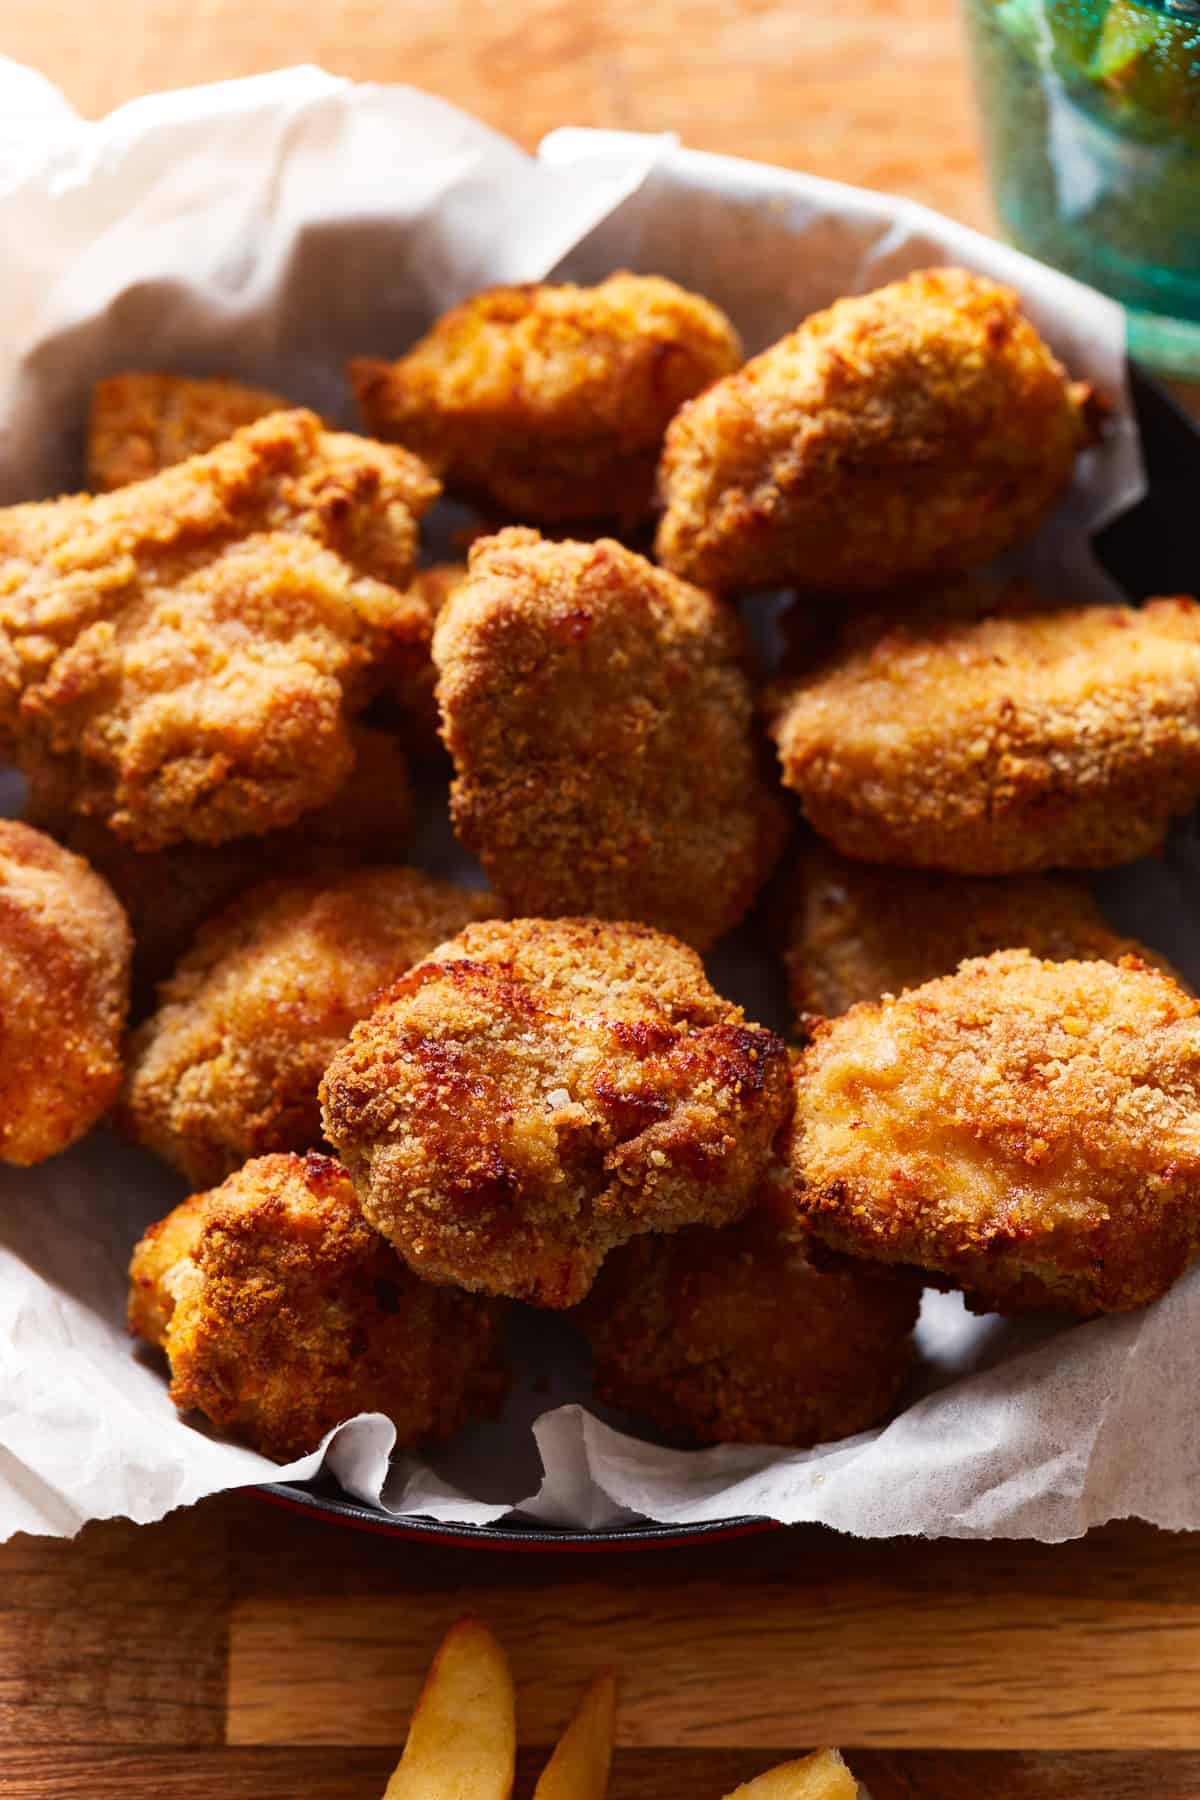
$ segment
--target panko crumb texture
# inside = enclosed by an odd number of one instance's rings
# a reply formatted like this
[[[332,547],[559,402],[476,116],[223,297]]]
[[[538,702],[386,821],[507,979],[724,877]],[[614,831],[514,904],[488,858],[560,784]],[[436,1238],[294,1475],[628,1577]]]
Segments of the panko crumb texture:
[[[294,825],[259,837],[236,838],[217,845],[182,843],[154,853],[134,850],[99,821],[71,814],[68,796],[48,792],[41,783],[31,789],[26,811],[30,822],[49,832],[91,864],[107,880],[126,911],[134,934],[135,1015],[140,1003],[153,1003],[154,985],[169,975],[204,923],[265,876],[329,874],[355,865],[398,862],[413,823],[413,798],[407,760],[397,740],[386,731],[357,725],[352,732],[354,767],[329,803],[304,813]]]
[[[799,794],[812,826],[844,854],[861,860],[966,874],[999,874],[1122,864],[1156,850],[1174,818],[1200,796],[1200,604],[1189,598],[1163,598],[1141,607],[1091,606],[959,622],[883,616],[848,627],[841,649],[814,671],[774,689],[771,724],[786,785]]]
[[[909,1370],[921,1289],[913,1275],[826,1254],[814,1262],[805,1226],[785,1226],[771,1205],[760,1202],[743,1222],[720,1230],[697,1226],[668,1236],[646,1236],[613,1252],[576,1317],[594,1349],[594,1388],[600,1400],[645,1421],[665,1441],[685,1445],[731,1442],[808,1446],[852,1435],[879,1423],[892,1409]]]
[[[433,638],[443,736],[457,770],[450,803],[458,835],[480,858],[494,887],[514,916],[591,916],[644,921],[704,949],[743,917],[773,865],[788,828],[755,740],[747,645],[734,612],[613,541],[551,543],[517,527],[475,544],[467,581],[455,590]]]
[[[634,1235],[700,1223],[729,1224],[747,1209],[793,1103],[785,1045],[712,991],[695,953],[644,926],[564,919],[495,921],[471,926],[399,981],[333,1059],[322,1084],[325,1131],[349,1169],[367,1214],[419,1274],[560,1308],[582,1299],[608,1251]]]
[[[1200,1249],[1200,1005],[1168,976],[1135,960],[1048,963],[1014,949],[964,963],[956,973],[818,1025],[799,1066],[792,1162],[796,1203],[828,1245],[858,1256],[927,1268],[965,1289],[974,1306],[1005,1312],[1047,1307],[1084,1314],[1138,1308],[1164,1293]]]
[[[445,1439],[473,1418],[494,1414],[507,1387],[504,1308],[493,1301],[419,1283],[365,1220],[344,1171],[328,1156],[269,1155],[248,1163],[214,1191],[194,1196],[146,1232],[133,1254],[128,1317],[131,1331],[165,1350],[171,1369],[170,1397],[181,1412],[201,1412],[217,1427],[280,1461],[308,1454],[331,1428],[360,1412],[380,1411],[394,1421],[399,1448]]]
[[[122,1038],[128,1006],[132,941],[128,921],[110,888],[83,860],[24,823],[0,819],[0,1161],[32,1165],[64,1150],[98,1122],[117,1094],[122,1074]]]
[[[428,655],[428,609],[401,593],[412,571],[418,519],[439,488],[418,460],[402,450],[323,430],[314,415],[291,411],[260,420],[207,453],[112,493],[11,507],[0,511],[0,740],[27,773],[71,788],[74,810],[101,819],[136,848],[150,851],[184,839],[213,843],[289,825],[303,812],[330,799],[352,767],[350,721],[374,693]]]
[[[976,878],[880,867],[843,858],[826,846],[813,844],[797,856],[775,896],[790,996],[801,1032],[821,1017],[836,1017],[856,1003],[898,993],[955,970],[960,962],[1010,948],[1026,948],[1039,958],[1054,961],[1103,959],[1114,962],[1133,954],[1174,974],[1169,964],[1139,942],[1116,931],[1104,917],[1081,877],[1045,875]]]
[[[159,992],[159,1007],[130,1040],[128,1077],[117,1117],[128,1134],[163,1157],[197,1186],[219,1181],[249,1157],[273,1151],[302,1151],[322,1142],[318,1085],[327,1062],[380,992],[462,926],[495,910],[491,897],[404,867],[379,867],[271,880],[251,889],[207,924]]]
[[[1097,401],[1090,391],[1074,385],[1024,315],[1015,291],[962,269],[934,267],[867,294],[839,300],[680,409],[667,430],[658,478],[662,515],[656,544],[659,560],[681,576],[717,590],[789,587],[808,594],[873,592],[914,580],[951,576],[983,563],[1032,534],[1068,483],[1077,454],[1093,430]]]
[[[279,410],[288,410],[292,404],[281,395],[224,377],[198,378],[163,372],[123,372],[97,381],[93,390],[88,422],[85,485],[90,492],[103,492],[144,479],[191,456],[208,451],[242,427]]]
[[[669,420],[683,402],[737,366],[742,354],[737,332],[717,307],[661,277],[620,272],[590,289],[567,284],[493,288],[477,294],[440,318],[426,337],[394,365],[362,359],[351,364],[350,375],[368,430],[413,449],[443,476],[449,490],[518,519],[536,523],[609,519],[632,522],[649,512],[659,449]]]

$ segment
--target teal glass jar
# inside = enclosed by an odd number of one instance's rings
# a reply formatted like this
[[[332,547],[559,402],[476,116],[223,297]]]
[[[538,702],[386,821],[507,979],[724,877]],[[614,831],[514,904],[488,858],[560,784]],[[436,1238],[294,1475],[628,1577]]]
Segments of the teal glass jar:
[[[1161,371],[1200,377],[1200,0],[963,0],[977,84],[986,156],[1000,226],[1017,246],[1114,296],[1127,307],[1130,352]]]

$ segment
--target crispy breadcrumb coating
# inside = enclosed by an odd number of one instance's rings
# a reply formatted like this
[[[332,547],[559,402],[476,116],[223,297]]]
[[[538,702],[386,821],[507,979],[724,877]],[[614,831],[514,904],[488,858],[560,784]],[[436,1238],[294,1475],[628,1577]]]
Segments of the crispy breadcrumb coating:
[[[664,512],[656,542],[660,561],[685,578],[719,590],[791,586],[806,593],[857,593],[966,570],[1030,536],[1068,484],[1076,455],[1089,438],[1096,403],[1088,390],[1071,384],[1008,288],[962,270],[947,267],[919,272],[870,294],[839,300],[681,409],[667,430],[658,481]]]
[[[139,1029],[130,1043],[128,1079],[119,1112],[121,1127],[199,1186],[219,1181],[249,1157],[273,1151],[306,1149],[322,1141],[317,1087],[327,1063],[378,994],[447,937],[494,910],[491,899],[408,868],[371,868],[269,881],[252,889],[205,926],[159,993],[159,1009]]]
[[[1099,606],[966,622],[878,618],[848,631],[840,652],[814,672],[776,687],[772,725],[786,785],[799,793],[812,826],[846,855],[869,861],[968,874],[1002,874],[1062,867],[1100,867],[1134,860],[1159,847],[1173,818],[1200,796],[1200,604],[1183,598],[1154,600],[1141,609]]]
[[[218,1428],[279,1461],[310,1453],[329,1429],[360,1412],[382,1412],[394,1421],[399,1448],[447,1438],[473,1418],[495,1413],[507,1385],[502,1304],[419,1282],[364,1219],[345,1172],[328,1156],[269,1155],[249,1162],[212,1192],[195,1195],[144,1234],[130,1265],[129,1329],[166,1351],[171,1367],[170,1397],[181,1412],[200,1411]]]
[[[469,579],[455,591],[433,638],[443,736],[456,766],[451,809],[460,837],[478,856],[511,915],[580,915],[645,921],[704,950],[742,918],[770,871],[786,833],[786,816],[759,767],[744,637],[733,611],[608,539],[588,544],[548,542],[515,527],[472,548]]]
[[[292,403],[279,395],[226,378],[196,378],[161,372],[125,372],[102,379],[93,386],[86,447],[86,485],[90,492],[104,492],[147,477],[217,445],[240,428],[274,412],[289,409]]]
[[[791,1000],[802,1032],[818,1017],[836,1017],[856,1003],[909,989],[954,970],[960,962],[1006,948],[1027,948],[1037,957],[1053,961],[1104,959],[1113,963],[1130,954],[1174,972],[1168,964],[1136,941],[1117,932],[1102,915],[1082,878],[1046,875],[973,878],[874,866],[845,859],[824,845],[812,845],[796,858],[777,897]]]
[[[663,278],[617,272],[595,287],[540,285],[491,289],[477,294],[439,319],[429,334],[396,364],[355,360],[349,373],[370,432],[407,445],[443,475],[449,490],[522,520],[541,522],[609,518],[631,522],[650,511],[657,457],[667,423],[680,404],[738,366],[742,349],[734,327],[716,307]]]
[[[975,1308],[1008,1312],[1048,1307],[1081,1314],[1136,1308],[1164,1294],[1200,1249],[1200,1005],[1168,976],[1135,960],[1049,963],[1014,949],[964,963],[957,972],[892,999],[857,1005],[840,1019],[819,1024],[799,1067],[792,1163],[797,1205],[830,1247],[870,1259],[926,1267],[965,1289]]]
[[[561,1308],[582,1299],[609,1249],[641,1232],[736,1220],[750,1203],[793,1102],[785,1046],[711,990],[695,952],[644,926],[562,918],[473,924],[397,983],[333,1059],[322,1084],[325,1132],[347,1164],[368,1216],[419,1274]]]
[[[442,755],[439,731],[439,717],[435,694],[437,672],[432,659],[432,641],[435,628],[451,597],[467,577],[467,564],[449,563],[433,565],[416,571],[407,590],[407,598],[424,610],[423,655],[391,686],[390,694],[400,708],[395,724],[411,754],[422,759]]]
[[[122,1074],[121,1043],[128,1004],[132,942],[127,918],[109,886],[84,861],[26,824],[0,819],[0,1161],[24,1166],[38,1163],[69,1147],[98,1121],[116,1097]]]
[[[806,1227],[783,1223],[769,1204],[761,1203],[744,1222],[719,1230],[699,1226],[667,1236],[645,1236],[613,1252],[576,1317],[595,1351],[595,1392],[605,1403],[642,1417],[667,1441],[686,1445],[722,1442],[768,1443],[804,1447],[861,1432],[880,1422],[891,1410],[911,1364],[911,1335],[920,1303],[920,1282],[911,1275],[827,1255],[811,1260]]]
[[[218,845],[183,843],[158,852],[139,852],[122,841],[99,820],[78,817],[69,811],[69,795],[48,792],[41,783],[31,791],[26,816],[87,859],[110,884],[125,909],[134,933],[134,1001],[153,1001],[153,986],[169,974],[204,922],[266,876],[330,873],[353,865],[397,862],[412,824],[413,798],[406,756],[396,740],[385,731],[355,725],[351,734],[355,764],[331,802],[301,815],[295,825],[255,838],[237,838]]]
[[[140,850],[159,849],[184,839],[213,843],[290,824],[304,811],[330,800],[352,767],[349,721],[375,691],[424,658],[426,609],[400,592],[411,574],[417,518],[439,490],[422,465],[405,452],[322,429],[311,413],[275,413],[206,454],[99,498],[80,496],[0,510],[0,735],[27,773],[71,785],[76,812],[101,819]]]

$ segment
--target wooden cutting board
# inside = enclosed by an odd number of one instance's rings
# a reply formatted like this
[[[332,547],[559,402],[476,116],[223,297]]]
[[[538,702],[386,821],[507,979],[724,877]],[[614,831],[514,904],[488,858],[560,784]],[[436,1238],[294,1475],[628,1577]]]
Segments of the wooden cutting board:
[[[596,1665],[615,1661],[623,1679],[612,1800],[711,1800],[772,1762],[827,1741],[841,1745],[877,1800],[1135,1800],[1195,1800],[1200,1791],[1200,1539],[1114,1526],[1071,1545],[863,1543],[811,1528],[685,1550],[543,1555],[429,1548],[301,1518],[252,1494],[209,1501],[153,1527],[90,1525],[75,1544],[21,1541],[0,1552],[0,1793],[8,1800],[141,1800],[379,1800],[432,1650],[448,1623],[468,1608],[488,1619],[509,1650],[519,1687],[524,1776],[531,1777]]]
[[[545,1557],[431,1549],[320,1525],[245,1496],[213,1501],[152,1527],[94,1524],[73,1544],[22,1541],[0,1552],[0,1793],[8,1800],[371,1800],[381,1794],[423,1672],[442,1629],[464,1608],[479,1610],[505,1638],[520,1681],[524,1742],[547,1745],[597,1662],[618,1660],[624,1679],[612,1800],[710,1800],[773,1761],[823,1741],[842,1744],[877,1800],[1200,1800],[1200,1539],[1115,1526],[1074,1545],[862,1544],[810,1529],[681,1552]],[[44,68],[84,114],[95,115],[143,91],[313,61],[354,78],[411,81],[466,106],[529,147],[559,123],[676,130],[690,143],[910,194],[976,225],[988,222],[952,0],[737,0],[720,8],[697,0],[391,0],[255,0],[8,0],[0,40],[3,52]]]

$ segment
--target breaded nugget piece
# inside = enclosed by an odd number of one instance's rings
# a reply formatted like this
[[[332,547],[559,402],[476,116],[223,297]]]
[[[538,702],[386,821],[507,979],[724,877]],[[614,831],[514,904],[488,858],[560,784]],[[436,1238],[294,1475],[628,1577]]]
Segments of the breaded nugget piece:
[[[273,1151],[306,1149],[322,1141],[317,1087],[327,1063],[379,993],[446,938],[495,909],[489,895],[461,889],[409,868],[371,868],[264,882],[205,925],[159,994],[159,1009],[136,1031],[130,1045],[129,1074],[118,1115],[121,1127],[199,1186],[219,1181],[249,1157]]]
[[[743,633],[734,612],[610,540],[587,544],[544,542],[533,532],[513,528],[472,548],[469,580],[455,591],[433,638],[443,736],[456,766],[451,809],[460,838],[478,855],[511,915],[581,915],[645,921],[704,950],[742,918],[769,873],[786,833],[786,818],[760,769]]]
[[[846,1258],[809,1259],[807,1228],[782,1221],[766,1200],[743,1222],[719,1231],[699,1226],[667,1236],[644,1236],[612,1253],[576,1318],[595,1351],[595,1392],[605,1403],[645,1418],[666,1441],[687,1445],[736,1442],[807,1446],[864,1431],[887,1417],[908,1372],[921,1289],[917,1278]]]
[[[75,791],[74,810],[101,820],[141,850],[185,840],[214,843],[291,824],[303,812],[332,798],[352,767],[349,721],[373,693],[425,657],[426,608],[401,593],[411,574],[417,518],[439,490],[421,464],[402,451],[324,430],[310,413],[275,413],[202,456],[99,498],[81,496],[0,510],[0,738],[31,777],[60,778]]]
[[[680,405],[741,362],[741,343],[730,321],[709,302],[660,277],[616,273],[595,287],[532,285],[485,290],[439,318],[430,333],[396,364],[357,359],[349,371],[367,427],[378,437],[406,444],[442,474],[450,491],[523,520],[541,522],[607,518],[633,521],[650,511],[656,463],[667,423]]]
[[[407,747],[415,757],[442,756],[438,710],[435,695],[437,672],[432,659],[432,641],[435,628],[452,595],[468,576],[466,563],[446,563],[420,569],[414,574],[407,591],[408,598],[423,608],[426,620],[423,657],[392,686],[391,693],[399,708],[399,716],[395,721]]]
[[[384,731],[355,725],[351,734],[355,764],[331,802],[301,815],[295,825],[255,838],[239,838],[217,845],[183,843],[158,852],[139,852],[122,841],[100,821],[71,815],[68,795],[47,792],[42,785],[31,791],[26,816],[88,860],[110,884],[127,913],[134,935],[134,994],[153,1002],[153,986],[169,974],[203,923],[264,877],[328,873],[353,865],[397,862],[412,823],[413,799],[407,760],[396,738]]]
[[[27,1167],[56,1155],[85,1134],[106,1112],[119,1090],[122,1072],[121,1045],[128,1005],[132,941],[128,921],[110,887],[80,858],[24,823],[0,819],[0,1161]]]
[[[165,1350],[171,1367],[170,1397],[181,1412],[200,1411],[218,1428],[278,1461],[305,1455],[335,1426],[360,1412],[382,1412],[393,1420],[399,1448],[447,1438],[473,1418],[495,1414],[507,1385],[504,1307],[493,1301],[419,1283],[364,1219],[346,1173],[330,1158],[312,1153],[306,1156],[270,1155],[249,1162],[212,1192],[195,1195],[146,1232],[131,1259],[130,1331]]]
[[[923,619],[869,621],[848,636],[840,653],[813,672],[776,688],[772,724],[786,785],[799,793],[812,826],[845,854],[867,861],[969,874],[1005,874],[1061,867],[1102,867],[1131,861],[1159,847],[1173,818],[1200,796],[1200,604],[1183,598],[1154,600],[1141,609],[1099,606],[962,623]]]
[[[826,846],[814,845],[797,857],[780,898],[790,995],[801,1032],[808,1030],[817,1017],[836,1017],[858,1002],[909,989],[954,970],[960,962],[1009,948],[1027,948],[1037,957],[1053,961],[1104,959],[1113,963],[1130,954],[1174,972],[1167,963],[1133,939],[1120,934],[1104,918],[1082,878],[1050,875],[974,878],[878,867],[844,859]]]
[[[325,1132],[348,1166],[367,1214],[419,1274],[556,1308],[570,1306],[584,1296],[608,1250],[641,1232],[731,1222],[747,1210],[793,1102],[785,1045],[712,991],[695,952],[641,925],[562,919],[473,924],[397,983],[334,1058],[321,1085]]]
[[[840,1019],[819,1024],[799,1067],[792,1163],[797,1205],[826,1244],[852,1255],[933,1269],[965,1289],[974,1308],[1010,1312],[1047,1307],[1080,1314],[1136,1308],[1165,1292],[1200,1249],[1200,1005],[1168,976],[1135,960],[1050,963],[1013,949],[962,964],[958,971],[900,996],[855,1006]]]
[[[664,513],[656,540],[659,559],[679,575],[714,589],[794,588],[806,593],[859,593],[966,570],[1030,536],[1067,486],[1076,456],[1091,434],[1096,404],[1088,389],[1073,384],[1028,321],[1013,290],[956,268],[919,272],[870,294],[839,300],[681,409],[668,428],[658,477]]]
[[[289,409],[292,403],[279,395],[223,377],[197,378],[162,372],[125,372],[102,379],[93,387],[86,447],[86,485],[90,492],[104,492],[146,478],[189,457],[208,451],[240,428],[274,412]]]

